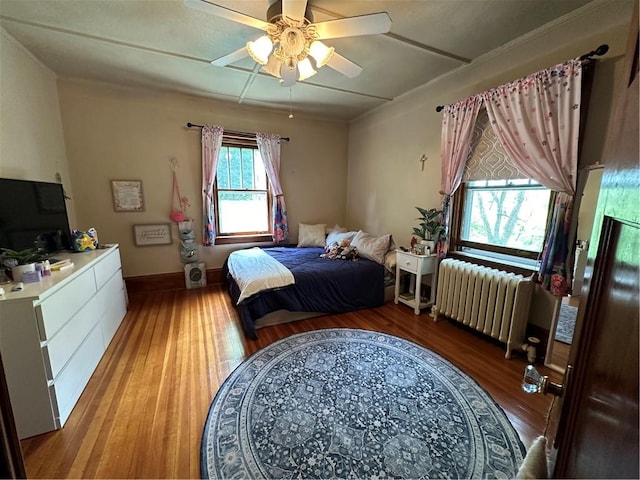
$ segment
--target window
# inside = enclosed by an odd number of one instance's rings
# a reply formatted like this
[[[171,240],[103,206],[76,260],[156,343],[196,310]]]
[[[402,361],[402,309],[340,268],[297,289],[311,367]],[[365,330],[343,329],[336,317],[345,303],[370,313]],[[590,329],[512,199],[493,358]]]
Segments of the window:
[[[551,191],[529,179],[511,179],[507,180],[479,180],[463,183],[461,207],[459,213],[458,241],[456,242],[463,250],[475,249],[520,257],[536,259],[542,251],[551,197]]]
[[[236,146],[227,144],[223,141],[218,160],[214,192],[216,196],[216,208],[217,236],[224,243],[225,237],[230,243],[235,242],[257,241],[271,239],[270,228],[270,195],[266,172],[257,146]]]

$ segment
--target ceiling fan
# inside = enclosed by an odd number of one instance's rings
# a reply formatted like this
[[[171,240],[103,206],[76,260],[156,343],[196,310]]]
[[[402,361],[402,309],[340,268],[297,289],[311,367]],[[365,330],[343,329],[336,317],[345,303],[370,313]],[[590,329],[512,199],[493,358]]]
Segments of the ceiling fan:
[[[267,22],[205,0],[183,0],[186,6],[262,30],[266,33],[256,40],[247,42],[247,46],[210,62],[215,66],[225,66],[250,55],[269,74],[280,79],[281,86],[288,87],[315,74],[320,67],[326,65],[346,76],[352,78],[360,74],[362,67],[335,52],[334,48],[324,44],[320,40],[385,33],[391,29],[391,19],[386,12],[382,12],[315,23],[306,0],[278,0],[267,9]]]

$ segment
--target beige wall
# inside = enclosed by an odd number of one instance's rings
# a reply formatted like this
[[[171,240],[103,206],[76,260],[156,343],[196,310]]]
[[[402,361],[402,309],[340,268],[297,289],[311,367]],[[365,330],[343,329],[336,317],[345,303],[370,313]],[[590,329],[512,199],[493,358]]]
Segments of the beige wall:
[[[69,165],[77,197],[77,228],[96,227],[101,243],[120,243],[125,276],[133,276],[182,271],[176,225],[172,225],[173,245],[138,247],[134,245],[132,230],[134,224],[169,223],[171,184],[170,158],[177,159],[181,193],[189,198],[191,205],[189,213],[199,227],[201,220],[201,176],[200,129],[186,129],[186,122],[198,124],[217,124],[231,130],[273,132],[292,139],[281,146],[281,181],[285,195],[292,240],[297,239],[297,223],[345,223],[348,127],[346,123],[310,118],[300,114],[289,120],[287,112],[269,111],[180,94],[127,88],[69,80],[59,80],[59,93]],[[113,207],[110,183],[111,179],[142,180],[146,211],[138,213],[115,213]],[[221,267],[228,253],[241,246],[200,247],[199,256],[209,269]],[[196,239],[201,242],[201,232],[198,226]]]
[[[408,245],[416,216],[415,206],[436,207],[440,206],[440,152],[441,114],[435,111],[435,106],[451,103],[592,50],[604,42],[610,45],[610,52],[598,64],[590,113],[585,132],[584,164],[591,164],[602,159],[616,76],[620,76],[627,33],[633,2],[625,0],[613,0],[588,5],[569,21],[558,22],[506,45],[442,78],[425,85],[353,121],[350,127],[347,218],[349,224],[376,233],[391,232],[399,245]],[[428,158],[422,171],[419,159],[424,153]]]
[[[0,28],[0,177],[52,182],[56,182],[56,172],[60,172],[66,192],[73,198],[74,194],[68,170],[62,127],[55,74],[42,64],[4,30]],[[71,223],[75,221],[75,211],[71,200],[67,204]]]

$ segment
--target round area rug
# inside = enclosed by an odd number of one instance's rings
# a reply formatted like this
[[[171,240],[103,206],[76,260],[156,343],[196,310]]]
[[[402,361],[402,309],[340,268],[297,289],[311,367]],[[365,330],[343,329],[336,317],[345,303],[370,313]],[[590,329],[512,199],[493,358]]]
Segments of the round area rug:
[[[440,356],[412,342],[377,332],[347,329],[325,329],[299,334],[280,340],[255,353],[241,364],[223,384],[211,405],[202,438],[201,473],[204,478],[320,478],[414,479],[423,478],[513,478],[523,460],[524,448],[517,434],[501,409],[477,383]]]

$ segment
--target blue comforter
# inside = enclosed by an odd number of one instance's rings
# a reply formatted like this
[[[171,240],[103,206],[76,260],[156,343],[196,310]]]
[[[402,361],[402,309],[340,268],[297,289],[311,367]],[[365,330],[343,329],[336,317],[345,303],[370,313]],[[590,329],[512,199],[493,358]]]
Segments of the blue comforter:
[[[271,247],[263,250],[287,267],[294,274],[295,284],[278,289],[260,292],[244,300],[237,306],[245,333],[249,338],[256,339],[255,320],[269,313],[282,309],[294,312],[320,312],[330,314],[340,313],[381,306],[384,302],[384,267],[376,262],[361,258],[357,261],[352,261],[321,258],[324,248]],[[229,283],[229,292],[235,303],[239,295],[239,288],[229,273],[225,262],[224,273]]]

